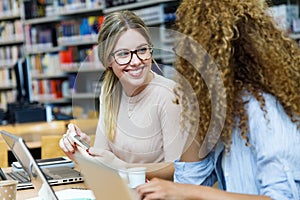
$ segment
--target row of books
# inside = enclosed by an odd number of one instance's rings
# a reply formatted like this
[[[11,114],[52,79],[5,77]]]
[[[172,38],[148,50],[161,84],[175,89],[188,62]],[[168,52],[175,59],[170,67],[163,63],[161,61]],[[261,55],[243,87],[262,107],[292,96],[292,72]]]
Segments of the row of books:
[[[26,44],[27,46],[31,45],[40,44],[51,44],[51,46],[56,46],[57,44],[56,37],[57,39],[57,33],[56,26],[47,26],[49,25],[37,26],[25,25],[24,31],[25,29]]]
[[[8,90],[10,91],[2,92],[0,94],[0,109],[4,110],[5,112],[7,109],[7,104],[10,103],[15,102],[16,100],[16,92],[13,90]]]
[[[2,21],[0,24],[0,39],[3,38],[8,38],[12,36],[14,36],[20,39],[23,39],[23,31],[22,24],[21,20],[16,20],[14,21]]]
[[[81,69],[85,70],[92,69],[104,69],[100,62],[98,58],[96,44],[92,47],[82,46],[73,46],[69,47],[65,50],[63,50],[58,53],[54,53],[38,54],[29,56],[30,60],[30,68],[32,76],[47,75],[62,75],[66,71],[75,71]]]
[[[35,0],[27,0],[23,2],[24,4],[24,8],[26,12],[25,13],[25,19],[37,18],[41,17],[45,17],[46,15],[46,3],[45,1]]]
[[[283,4],[279,5],[270,7],[269,11],[275,20],[275,21],[279,28],[282,28],[284,31],[289,32],[294,32],[295,27],[293,27],[293,22],[295,19],[299,19],[299,6],[296,4]]]
[[[94,69],[104,69],[99,61],[97,51],[98,50],[96,44],[92,47],[86,46],[71,46],[66,48],[68,49],[63,50],[58,53],[54,53],[38,54],[29,56],[30,62],[31,72],[32,76],[47,75],[62,75],[66,71],[75,71],[81,69],[85,70]]]
[[[19,9],[19,5],[18,0],[1,0],[0,3],[0,15],[11,15],[18,14]]]
[[[56,1],[55,4],[62,8],[64,10],[74,10],[82,8],[90,8],[101,7],[103,4],[104,0],[67,0],[69,1],[63,0],[53,0]]]
[[[1,82],[0,86],[3,87],[13,86],[11,85],[15,84],[15,78],[13,74],[10,69],[6,70],[0,70],[0,84]]]
[[[60,65],[61,65],[58,54],[39,54],[31,56],[30,57],[30,68],[32,76],[44,74],[49,75],[55,75],[62,74],[62,71]]]
[[[49,3],[44,1],[38,0],[25,0],[24,3],[25,10],[30,11],[25,13],[25,19],[29,19],[43,17],[54,15],[59,15],[59,14],[64,12],[65,11],[69,11],[81,9],[87,9],[91,8],[102,7],[103,3],[102,4],[103,0],[50,0]]]
[[[65,20],[61,21],[60,32],[58,35],[60,37],[66,37],[76,35],[86,35],[97,34],[101,25],[102,24],[104,20],[104,16],[88,16],[90,17],[86,17],[79,19]]]
[[[58,99],[63,97],[63,84],[65,80],[66,84],[68,82],[67,80],[57,79],[46,79],[42,80],[33,80],[32,83],[32,87],[33,95],[34,99],[38,101],[48,99]]]
[[[76,66],[80,66],[82,62],[97,62],[97,55],[93,53],[92,54],[92,49],[87,47],[81,48],[76,46],[74,47],[68,47],[67,50],[61,51],[58,53],[51,53],[32,55],[30,57],[30,61],[31,73],[33,76],[38,75],[44,74],[49,75],[58,75],[63,73],[63,67],[63,66],[67,66],[71,64],[76,64]],[[68,68],[69,67],[64,67],[64,68]]]
[[[94,47],[82,46],[71,46],[69,47],[65,50],[59,52],[60,60],[61,64],[72,63],[92,62],[94,62],[99,61],[95,50],[97,50],[96,45],[92,46]]]
[[[72,97],[73,94],[80,93],[84,93],[88,92],[93,93],[95,92],[100,93],[100,90],[101,84],[99,85],[98,81],[87,81],[80,86],[85,88],[77,88],[76,84],[78,77],[76,73],[70,73],[65,78],[61,79],[55,79],[57,78],[49,79],[36,79],[32,80],[32,87],[33,97],[35,101],[52,100],[64,98],[68,98]],[[89,87],[89,90],[84,89]]]
[[[22,57],[23,55],[22,47],[20,46],[3,46],[1,47],[0,48],[0,67],[2,66],[13,65],[17,60],[18,59]]]
[[[125,5],[129,3],[135,3],[140,1],[142,0],[105,0],[105,4],[106,8],[108,8],[116,6]]]
[[[54,24],[50,24],[37,26],[29,25],[30,24],[25,25],[25,30],[26,44],[27,46],[31,45],[40,44],[46,44],[50,43],[53,46],[57,46],[58,43],[57,38],[65,38],[74,36],[91,35],[97,35],[99,28],[104,20],[104,16],[92,16],[78,19],[63,20],[60,22]]]

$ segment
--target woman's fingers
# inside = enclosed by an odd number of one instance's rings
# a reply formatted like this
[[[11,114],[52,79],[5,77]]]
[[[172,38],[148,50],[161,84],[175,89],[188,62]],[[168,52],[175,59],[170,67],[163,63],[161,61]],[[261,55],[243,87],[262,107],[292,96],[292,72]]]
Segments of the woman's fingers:
[[[65,153],[67,152],[71,152],[71,153],[75,151],[75,147],[74,142],[71,141],[71,139],[69,139],[68,134],[64,134],[62,138],[60,140],[59,144],[61,148]]]
[[[81,139],[87,143],[90,143],[90,136],[82,132],[81,131],[80,135],[79,135]]]
[[[154,200],[163,199],[167,200],[169,199],[176,200],[174,199],[179,200],[184,199],[184,193],[187,192],[181,189],[183,188],[174,183],[170,181],[163,180],[156,178],[154,178],[149,182],[141,185],[136,188],[137,191],[140,196],[143,200]]]
[[[74,152],[76,150],[76,146],[73,139],[68,135],[66,135],[63,140],[65,145],[65,146],[69,152]]]
[[[73,138],[71,133],[75,133],[84,141],[88,143],[90,142],[90,137],[86,134],[82,132],[81,131],[77,126],[71,123],[69,124],[68,125],[68,129],[61,139],[60,138],[59,145],[60,147],[69,158],[73,160],[74,158],[74,154],[78,149],[76,144]]]
[[[77,125],[71,123],[69,124],[68,125],[68,131],[74,132],[78,135],[79,135],[82,140],[88,143],[90,143],[90,136],[89,136],[85,133],[83,133]]]
[[[137,192],[142,195],[143,195],[147,194],[152,193],[157,190],[158,184],[156,179],[152,179],[150,182],[140,185],[136,188]]]
[[[77,147],[73,146],[72,145],[68,139],[67,133],[66,135],[65,133],[61,139],[60,138],[59,145],[62,150],[63,150],[67,157],[68,156],[72,161],[74,158],[74,157],[73,153],[75,152],[75,148]]]

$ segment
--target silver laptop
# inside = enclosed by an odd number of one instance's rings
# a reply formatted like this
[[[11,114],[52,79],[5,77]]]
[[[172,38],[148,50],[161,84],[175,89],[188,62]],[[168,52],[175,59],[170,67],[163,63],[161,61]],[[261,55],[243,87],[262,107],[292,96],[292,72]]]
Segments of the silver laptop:
[[[134,189],[129,188],[129,187],[121,177],[116,169],[114,169],[92,158],[88,158],[82,155],[77,153],[78,154],[74,154],[74,158],[84,177],[85,183],[93,192],[95,197],[100,200],[104,199],[115,200],[136,200],[140,199]]]
[[[23,167],[24,171],[18,172],[12,172],[13,175],[6,173],[6,178],[18,180],[19,182],[16,189],[24,189],[33,187],[39,191],[44,181],[52,185],[65,184],[70,183],[83,182],[83,178],[81,174],[77,171],[69,167],[59,167],[43,168],[42,170],[33,157],[23,139],[6,131],[0,131],[3,138],[6,142],[11,150],[18,161]],[[15,175],[18,173],[20,175]],[[48,187],[52,190],[50,186]]]

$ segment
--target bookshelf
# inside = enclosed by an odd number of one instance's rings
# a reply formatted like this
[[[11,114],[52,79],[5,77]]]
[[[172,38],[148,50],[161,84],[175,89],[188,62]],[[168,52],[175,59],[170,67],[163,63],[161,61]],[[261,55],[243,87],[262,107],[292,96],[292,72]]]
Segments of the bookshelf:
[[[95,27],[101,24],[106,14],[119,10],[130,9],[140,16],[153,31],[151,32],[155,48],[154,57],[158,62],[171,67],[174,59],[174,54],[164,49],[171,49],[173,43],[172,38],[168,35],[167,30],[172,28],[172,23],[175,18],[175,10],[180,2],[173,0],[87,0],[73,1],[73,4],[63,3],[69,1],[57,0],[44,0],[45,4],[40,4],[35,0],[0,0],[0,78],[1,82],[0,87],[0,108],[5,107],[6,101],[13,101],[14,91],[15,86],[13,74],[13,66],[18,58],[27,57],[31,59],[31,74],[33,86],[35,89],[33,99],[47,106],[48,105],[57,110],[63,107],[69,112],[72,106],[82,107],[85,113],[90,109],[97,109],[97,101],[99,92],[99,85],[96,84],[104,70],[97,62],[96,53],[93,49],[97,43],[96,38],[97,32]],[[55,82],[61,87],[58,92],[41,95],[39,90],[41,86],[49,88],[43,91],[51,91],[51,82]],[[273,6],[295,4],[299,6],[299,0],[272,0]],[[91,32],[80,33],[80,25],[87,27],[92,28]],[[77,78],[85,86],[72,87],[73,81]],[[291,38],[300,41],[299,32],[289,34]],[[167,66],[163,71],[167,77],[171,73]],[[34,5],[40,12],[35,9],[30,9]]]
[[[33,90],[33,100],[37,101],[46,106],[51,108],[54,112],[64,110],[68,112],[73,109],[80,110],[83,118],[87,116],[90,110],[98,111],[100,89],[102,84],[99,80],[104,71],[98,60],[96,49],[98,28],[103,21],[106,14],[119,10],[129,9],[134,11],[144,20],[149,27],[153,28],[152,36],[154,40],[154,44],[158,51],[154,51],[154,57],[160,63],[171,65],[173,61],[174,56],[165,51],[160,51],[160,49],[171,49],[172,41],[164,31],[172,26],[175,16],[175,11],[178,5],[178,1],[172,0],[131,0],[127,1],[103,0],[89,0],[73,1],[73,3],[65,3],[71,1],[53,0],[45,0],[43,5],[35,0],[20,0],[22,9],[20,18],[23,26],[23,35],[24,39],[20,43],[24,48],[23,56],[30,59],[30,65]],[[74,85],[75,80],[80,84]]]
[[[286,31],[290,38],[294,39],[297,43],[298,42],[300,48],[300,0],[273,0],[269,2],[269,3],[271,7],[271,11],[275,19],[275,21],[279,26],[281,28],[285,31]]]
[[[16,64],[17,60],[23,57],[23,45],[24,41],[22,23],[20,12],[19,2],[15,0],[3,0],[0,4],[0,109],[6,110],[7,103],[15,102],[15,94],[16,82],[14,74],[14,65]]]
[[[83,65],[87,66],[89,64],[83,64],[89,56],[90,49],[96,44],[97,30],[95,28],[103,18],[102,12],[103,6],[99,1],[93,1],[93,6],[87,2],[79,4],[68,4],[62,5],[62,1],[57,4],[53,0],[50,4],[40,5],[45,7],[41,10],[53,10],[49,13],[45,12],[44,15],[33,18],[25,15],[24,20],[25,27],[26,47],[25,55],[30,57],[33,87],[34,100],[43,104],[47,107],[51,107],[53,112],[68,112],[66,114],[73,114],[69,112],[74,108],[83,108],[83,115],[89,111],[92,104],[98,98],[92,96],[90,91],[86,91],[81,88],[75,88],[74,82],[77,77],[79,70]],[[92,75],[93,76],[85,79],[89,80],[94,79],[100,70],[95,67],[96,60],[88,60],[91,68],[95,68],[92,73],[82,70],[81,73]],[[32,2],[28,1],[24,7],[30,7]],[[82,80],[83,85],[87,84],[87,80]]]

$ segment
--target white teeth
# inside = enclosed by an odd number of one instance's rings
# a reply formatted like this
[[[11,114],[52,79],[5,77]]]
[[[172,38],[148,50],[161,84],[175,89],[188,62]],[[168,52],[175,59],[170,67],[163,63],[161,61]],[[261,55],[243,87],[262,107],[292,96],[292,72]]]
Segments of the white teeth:
[[[142,70],[142,68],[140,68],[136,70],[132,70],[128,71],[131,73],[129,74],[135,75],[139,74]]]

